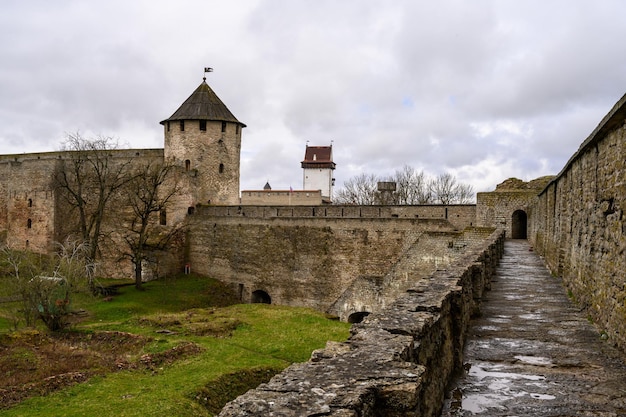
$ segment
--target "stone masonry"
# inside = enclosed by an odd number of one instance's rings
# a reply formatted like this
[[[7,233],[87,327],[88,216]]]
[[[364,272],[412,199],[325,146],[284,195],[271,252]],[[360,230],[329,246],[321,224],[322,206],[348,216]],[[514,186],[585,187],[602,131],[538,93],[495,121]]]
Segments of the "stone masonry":
[[[572,157],[558,176],[549,183],[530,208],[529,239],[544,258],[551,271],[563,279],[574,299],[588,310],[590,317],[612,342],[626,350],[626,140],[626,96],[624,96],[605,117]]]

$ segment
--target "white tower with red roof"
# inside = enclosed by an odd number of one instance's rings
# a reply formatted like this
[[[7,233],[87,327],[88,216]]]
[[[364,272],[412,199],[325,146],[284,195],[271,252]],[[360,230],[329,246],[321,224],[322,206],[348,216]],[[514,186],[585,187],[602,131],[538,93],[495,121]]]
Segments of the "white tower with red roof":
[[[332,153],[332,145],[328,146],[306,146],[304,161],[300,162],[303,169],[303,190],[321,190],[322,198],[326,202],[331,202],[333,197],[333,189],[335,180],[332,173],[337,165],[333,162]]]

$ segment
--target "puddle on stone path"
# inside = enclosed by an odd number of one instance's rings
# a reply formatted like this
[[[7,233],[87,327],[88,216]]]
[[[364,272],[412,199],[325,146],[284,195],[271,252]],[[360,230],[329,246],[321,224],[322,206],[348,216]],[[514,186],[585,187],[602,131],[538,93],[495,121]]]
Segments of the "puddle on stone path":
[[[511,321],[511,317],[509,316],[495,316],[497,317],[488,318],[488,321],[496,323],[508,323]]]
[[[469,376],[478,379],[479,381],[488,378],[496,378],[516,380],[523,379],[536,381],[541,380],[545,380],[545,376],[536,375],[532,375],[508,372],[501,372],[497,371],[505,368],[501,365],[494,365],[490,367],[493,370],[486,370],[485,368],[490,365],[486,364],[478,364],[476,365],[472,365],[469,371]]]
[[[496,326],[484,325],[486,326],[479,326],[476,328],[480,331],[498,331],[500,328]]]
[[[527,313],[529,314],[525,314],[519,315],[520,318],[526,320],[538,320],[542,318],[543,318],[543,316],[542,314],[532,313]]]
[[[524,363],[532,365],[547,366],[552,365],[552,361],[548,358],[543,357],[529,356],[518,355],[513,357]]]
[[[474,387],[485,392],[464,392],[461,401],[461,409],[477,414],[490,410],[506,410],[506,401],[527,396],[536,400],[554,400],[555,396],[538,392],[528,392],[536,390],[543,391],[547,387],[543,382],[546,377],[539,375],[526,374],[511,372],[506,372],[505,366],[482,363],[471,365],[467,378],[476,380]],[[516,359],[527,363],[544,365],[552,363],[548,358],[525,356],[516,356]]]

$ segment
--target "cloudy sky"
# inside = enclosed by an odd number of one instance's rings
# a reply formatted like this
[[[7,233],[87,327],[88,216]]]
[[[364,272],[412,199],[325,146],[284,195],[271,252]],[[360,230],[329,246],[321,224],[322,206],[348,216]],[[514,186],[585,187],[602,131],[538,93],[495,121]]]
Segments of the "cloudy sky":
[[[491,190],[506,178],[514,176],[526,180],[557,172],[626,90],[626,2],[619,0],[508,1],[504,0],[274,0],[198,1],[122,0],[93,1],[3,0],[0,6],[0,154],[58,150],[66,133],[113,136],[135,148],[159,148],[163,146],[162,120],[170,116],[201,82],[205,65],[214,68],[207,81],[236,117],[248,126],[243,132],[241,189],[259,189],[269,180],[274,189],[302,188],[301,162],[307,140],[310,145],[333,145],[337,185],[362,172],[386,176],[407,164],[432,175],[449,172],[478,191]]]

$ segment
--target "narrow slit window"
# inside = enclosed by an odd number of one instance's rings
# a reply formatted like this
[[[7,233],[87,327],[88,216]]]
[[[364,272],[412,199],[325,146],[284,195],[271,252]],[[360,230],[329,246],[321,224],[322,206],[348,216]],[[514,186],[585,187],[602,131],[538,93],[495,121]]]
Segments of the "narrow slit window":
[[[30,229],[32,228],[32,219],[28,219],[27,222],[27,228]]]
[[[219,173],[223,173],[224,171],[224,164],[222,163],[220,163],[219,168]]]
[[[166,124],[166,128],[169,133],[170,130],[170,124],[169,120]]]
[[[223,120],[221,130],[222,132],[226,132],[226,127],[227,123],[224,121]]]
[[[185,170],[188,171],[190,170],[190,160],[188,159],[186,160],[185,161]]]
[[[184,120],[180,120],[180,131],[184,131],[185,129]]]
[[[32,199],[28,199],[28,207],[32,207],[33,204]]]
[[[164,209],[159,212],[159,219],[160,225],[166,225],[167,223],[166,209],[165,211]]]
[[[206,131],[207,129],[207,127],[206,120],[200,120],[199,123],[199,127],[200,131]]]

